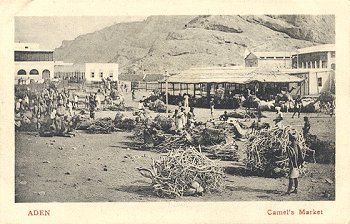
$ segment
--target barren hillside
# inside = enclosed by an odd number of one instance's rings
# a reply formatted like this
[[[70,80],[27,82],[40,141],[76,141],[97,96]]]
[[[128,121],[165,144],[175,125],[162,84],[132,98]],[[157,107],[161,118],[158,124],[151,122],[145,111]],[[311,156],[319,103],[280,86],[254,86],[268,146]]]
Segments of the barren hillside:
[[[335,35],[334,16],[281,15],[277,16],[272,15],[246,16],[150,16],[143,22],[120,23],[89,34],[82,35],[71,41],[63,41],[62,46],[54,51],[55,59],[70,62],[119,62],[121,72],[130,74],[145,69],[150,72],[179,71],[194,66],[211,66],[238,65],[243,63],[243,54],[246,49],[260,51],[288,51],[324,43],[334,43]]]

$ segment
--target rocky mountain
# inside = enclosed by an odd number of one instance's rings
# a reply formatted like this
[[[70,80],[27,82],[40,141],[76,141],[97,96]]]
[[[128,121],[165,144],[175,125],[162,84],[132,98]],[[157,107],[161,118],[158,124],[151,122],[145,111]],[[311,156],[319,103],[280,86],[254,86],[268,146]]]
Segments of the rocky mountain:
[[[201,16],[151,16],[140,22],[120,23],[89,34],[82,35],[71,41],[63,41],[61,47],[55,49],[54,56],[55,60],[61,60],[69,62],[115,62],[120,64],[120,72],[132,74],[142,70],[156,73],[165,71],[176,72],[195,66],[214,66],[239,65],[243,63],[243,56],[246,49],[253,51],[291,51],[299,48],[335,42],[335,16],[324,15],[320,16],[300,15],[257,15],[216,16],[203,15]]]

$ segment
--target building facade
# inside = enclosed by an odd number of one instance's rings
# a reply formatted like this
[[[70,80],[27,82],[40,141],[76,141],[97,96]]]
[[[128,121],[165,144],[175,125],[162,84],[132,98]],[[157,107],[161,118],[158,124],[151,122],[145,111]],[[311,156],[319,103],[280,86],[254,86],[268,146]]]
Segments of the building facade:
[[[283,72],[290,75],[296,76],[305,80],[297,86],[294,86],[294,91],[293,89],[292,95],[317,95],[323,92],[332,91],[330,92],[334,91],[335,79],[335,71],[331,69],[331,70],[326,68],[324,69],[320,68],[322,69],[292,69],[284,70]]]
[[[305,48],[300,49],[296,52],[298,53],[293,54],[293,68],[303,69],[330,69],[335,70],[335,45],[333,44],[323,44],[325,45],[321,45]]]
[[[107,79],[105,78],[110,78],[111,80],[118,81],[118,64],[114,63],[79,63],[75,64],[67,63],[60,63],[55,65],[55,73],[54,77],[58,79],[72,79],[77,81],[84,80],[91,82],[97,82],[102,81],[102,78]]]
[[[292,52],[249,52],[244,59],[245,63],[245,67],[256,67],[270,69],[275,70],[292,68]]]
[[[54,73],[53,50],[40,49],[38,44],[30,43],[15,43],[14,57],[15,65],[15,80],[21,80],[22,82],[29,83],[31,80],[37,82],[42,82],[46,79],[52,78]]]
[[[302,85],[295,89],[296,90],[300,89],[301,95],[317,95],[323,92],[330,91],[334,93],[335,79],[335,69],[336,65],[335,54],[335,44],[326,44],[305,48],[299,49],[297,53],[293,54],[292,61],[292,69],[284,71],[291,75],[295,75],[305,80]]]

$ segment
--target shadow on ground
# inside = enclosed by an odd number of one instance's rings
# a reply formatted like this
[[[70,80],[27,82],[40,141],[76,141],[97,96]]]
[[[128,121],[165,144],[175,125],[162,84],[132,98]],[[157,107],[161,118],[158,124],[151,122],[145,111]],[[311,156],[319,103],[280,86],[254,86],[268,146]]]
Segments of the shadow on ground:
[[[120,191],[128,193],[135,194],[141,197],[157,198],[156,197],[156,196],[151,185],[145,186],[144,184],[143,186],[137,185],[121,185],[123,186],[119,186],[111,189],[117,190],[115,191]]]

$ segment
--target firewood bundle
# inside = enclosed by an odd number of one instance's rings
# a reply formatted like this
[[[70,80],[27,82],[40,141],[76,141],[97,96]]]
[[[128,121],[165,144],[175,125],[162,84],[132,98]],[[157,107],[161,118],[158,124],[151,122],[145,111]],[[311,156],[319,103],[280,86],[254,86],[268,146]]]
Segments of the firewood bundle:
[[[288,155],[287,150],[289,146],[289,133],[293,132],[296,138],[296,141],[302,153],[303,158],[305,158],[305,155],[310,152],[314,154],[314,151],[309,149],[306,145],[303,137],[301,133],[289,127],[286,127],[282,129],[279,128],[263,129],[262,130],[253,132],[249,137],[246,151],[247,156],[245,160],[245,166],[249,169],[254,173],[258,175],[262,175],[267,177],[271,177],[282,176],[288,173]]]
[[[92,123],[87,129],[87,132],[91,134],[108,134],[114,131],[114,124],[112,119],[108,117],[107,118],[103,118],[97,119],[94,121]]]
[[[185,148],[176,148],[171,150],[157,161],[152,162],[151,169],[141,168],[137,168],[141,174],[145,177],[151,178],[154,191],[159,197],[171,197],[171,198],[196,194],[200,195],[207,192],[213,192],[220,191],[225,187],[225,182],[223,168],[208,158],[192,146]]]

